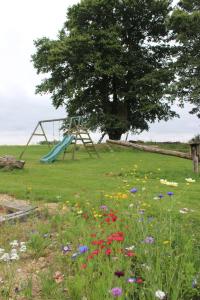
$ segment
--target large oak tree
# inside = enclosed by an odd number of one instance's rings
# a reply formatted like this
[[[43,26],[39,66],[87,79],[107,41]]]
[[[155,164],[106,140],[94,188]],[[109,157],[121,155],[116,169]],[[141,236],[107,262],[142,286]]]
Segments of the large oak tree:
[[[46,74],[46,78],[37,86],[36,93],[51,93],[53,104],[56,108],[64,104],[69,115],[81,115],[85,117],[91,129],[99,129],[103,132],[108,133],[111,139],[120,139],[122,133],[130,129],[137,131],[147,130],[150,123],[156,120],[167,120],[177,115],[171,109],[171,102],[168,88],[173,80],[174,75],[171,66],[171,57],[173,48],[170,44],[171,37],[167,29],[166,23],[171,9],[171,0],[84,0],[68,9],[66,21],[56,40],[51,40],[45,37],[35,41],[36,52],[32,57],[34,65],[38,73]]]

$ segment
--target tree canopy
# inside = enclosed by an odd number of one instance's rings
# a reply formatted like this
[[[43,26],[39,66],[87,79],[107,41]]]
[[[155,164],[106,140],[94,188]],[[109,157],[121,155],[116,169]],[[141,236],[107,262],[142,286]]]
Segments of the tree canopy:
[[[191,112],[195,114],[200,118],[200,0],[181,0],[178,4],[171,17],[171,27],[176,35],[176,39],[179,44],[179,50],[177,54],[176,72],[177,76],[177,81],[175,87],[175,93],[179,98],[182,104],[189,102],[194,105],[194,107]]]
[[[69,116],[76,115],[81,115],[85,117],[91,129],[99,129],[103,132],[108,133],[110,138],[119,139],[122,133],[130,129],[137,131],[147,130],[150,123],[156,120],[167,120],[177,115],[171,108],[172,101],[169,94],[169,88],[174,77],[174,71],[172,67],[171,58],[173,47],[170,43],[172,36],[167,28],[167,22],[171,7],[171,0],[84,0],[68,9],[66,21],[56,40],[51,40],[46,37],[35,40],[36,52],[31,58],[38,73],[46,74],[46,78],[36,88],[36,93],[50,93],[55,108],[64,105]]]

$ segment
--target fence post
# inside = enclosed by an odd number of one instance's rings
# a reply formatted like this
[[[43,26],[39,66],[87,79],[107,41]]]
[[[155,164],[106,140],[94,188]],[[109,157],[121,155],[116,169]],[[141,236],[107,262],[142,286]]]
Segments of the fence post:
[[[193,162],[193,166],[194,170],[195,173],[199,173],[199,163],[200,147],[200,143],[190,143],[191,150],[191,154]]]

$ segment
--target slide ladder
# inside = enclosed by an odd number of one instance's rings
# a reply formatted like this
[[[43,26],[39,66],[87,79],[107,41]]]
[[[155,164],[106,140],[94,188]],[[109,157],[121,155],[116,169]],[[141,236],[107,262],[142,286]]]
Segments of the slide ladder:
[[[91,157],[95,157],[99,158],[100,157],[97,151],[89,133],[87,129],[82,126],[77,125],[72,129],[70,130],[70,134],[74,136],[75,137],[73,142],[74,146],[73,152],[72,155],[72,159],[74,159],[76,146],[77,142],[77,141],[81,141],[85,149],[89,155]],[[64,151],[64,155],[65,157],[66,150]]]

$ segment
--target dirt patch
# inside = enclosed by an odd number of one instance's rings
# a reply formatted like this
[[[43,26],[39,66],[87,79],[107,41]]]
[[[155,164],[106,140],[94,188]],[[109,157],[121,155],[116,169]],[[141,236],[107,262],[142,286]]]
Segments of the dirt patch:
[[[5,248],[7,252],[11,250],[10,241],[15,240],[21,241],[27,243],[27,252],[20,254],[20,260],[6,262],[0,261],[0,300],[1,298],[1,293],[9,289],[9,293],[10,299],[23,300],[27,300],[23,293],[28,289],[28,284],[31,284],[32,298],[35,299],[40,300],[41,288],[41,281],[40,274],[48,271],[52,266],[56,256],[61,251],[57,244],[57,231],[49,226],[50,221],[53,216],[57,214],[62,214],[68,212],[68,208],[63,209],[62,204],[56,203],[43,203],[38,202],[36,211],[31,217],[24,220],[24,222],[7,223],[7,226],[2,226],[0,229],[2,229],[0,241],[0,248]],[[15,197],[4,194],[0,194],[0,208],[3,203],[8,202],[23,206],[32,204],[31,201],[17,200]],[[39,257],[34,242],[39,243],[44,244],[44,248],[43,253]],[[30,242],[33,234],[39,239],[32,239],[32,246],[28,246],[28,242]],[[47,241],[47,246],[45,246],[45,241]],[[40,245],[36,246],[40,248]],[[53,279],[53,272],[52,277]]]

